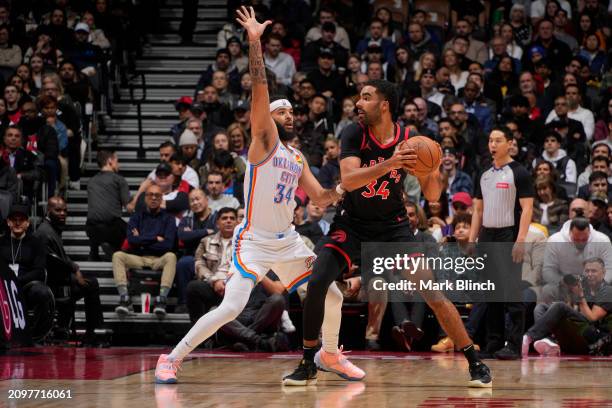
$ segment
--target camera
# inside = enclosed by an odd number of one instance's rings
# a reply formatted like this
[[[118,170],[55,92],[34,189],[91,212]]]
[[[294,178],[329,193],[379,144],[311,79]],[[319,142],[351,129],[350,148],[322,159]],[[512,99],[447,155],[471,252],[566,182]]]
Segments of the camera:
[[[582,276],[575,275],[571,274],[563,276],[563,283],[568,286],[572,287],[577,285],[582,282]]]

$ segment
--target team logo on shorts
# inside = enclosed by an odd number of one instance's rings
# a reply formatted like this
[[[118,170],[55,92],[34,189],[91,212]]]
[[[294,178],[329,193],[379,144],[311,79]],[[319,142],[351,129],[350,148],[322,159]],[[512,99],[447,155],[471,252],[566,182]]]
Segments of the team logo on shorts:
[[[313,265],[316,258],[315,256],[309,256],[305,261],[306,269],[309,270],[312,268],[312,264]]]
[[[341,243],[345,242],[347,238],[347,235],[345,231],[341,230],[336,230],[331,234],[331,238],[335,241]]]

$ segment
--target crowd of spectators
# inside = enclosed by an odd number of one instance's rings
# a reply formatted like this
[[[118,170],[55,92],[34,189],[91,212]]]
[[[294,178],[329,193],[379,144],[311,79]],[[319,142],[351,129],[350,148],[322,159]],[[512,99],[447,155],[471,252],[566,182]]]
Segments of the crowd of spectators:
[[[612,271],[612,117],[609,20],[612,6],[598,0],[472,1],[428,2],[340,1],[273,0],[252,2],[259,20],[273,20],[262,43],[271,96],[283,96],[293,104],[293,115],[282,124],[295,135],[289,144],[301,150],[324,188],[336,185],[340,175],[339,158],[341,129],[356,121],[355,104],[366,81],[383,78],[396,84],[401,98],[395,118],[414,135],[424,135],[439,142],[443,149],[441,170],[448,184],[439,201],[425,201],[414,176],[405,179],[406,207],[419,242],[455,244],[448,256],[459,256],[466,251],[478,175],[492,164],[487,141],[493,127],[504,124],[513,134],[511,156],[530,171],[536,196],[528,240],[531,246],[523,262],[523,280],[536,307],[534,327],[525,327],[527,347],[533,340],[544,355],[560,352],[555,325],[572,314],[554,302],[569,301],[596,331],[606,332],[606,319],[612,303],[605,301]],[[215,61],[203,69],[192,93],[175,101],[176,122],[159,148],[159,161],[140,185],[137,193],[130,198],[114,152],[98,152],[99,173],[88,185],[89,210],[87,220],[91,260],[100,260],[99,246],[113,263],[113,273],[120,297],[116,312],[125,317],[133,312],[127,271],[142,267],[163,271],[154,311],[161,319],[166,315],[169,294],[175,288],[179,300],[174,312],[188,312],[193,321],[222,300],[231,251],[231,230],[244,216],[243,183],[250,137],[251,78],[248,69],[248,42],[244,32],[234,21],[235,0],[228,5],[228,22],[218,31]],[[64,188],[78,188],[80,143],[79,114],[96,92],[95,69],[105,46],[112,45],[117,32],[97,2],[90,13],[50,7],[48,26],[42,21],[27,43],[9,23],[6,34],[0,25],[0,60],[10,65],[21,43],[25,64],[10,66],[0,108],[4,139],[0,186],[13,194],[28,194],[28,183],[45,177],[51,194]],[[222,331],[236,348],[280,350],[286,345],[280,333],[294,331],[281,290],[272,273],[238,321]],[[427,312],[423,303],[398,307],[391,301],[393,318],[392,338],[401,350],[419,348]],[[294,225],[313,248],[328,229],[335,208],[319,208],[298,191]],[[365,344],[372,350],[381,347],[381,326],[388,299],[346,292],[349,298],[369,301]],[[486,307],[467,307],[469,334],[477,337]],[[453,343],[440,331],[432,351],[453,351]],[[194,42],[186,24],[181,30],[184,44]],[[603,335],[588,333],[586,344],[597,343]],[[11,189],[16,175],[23,185],[19,192]],[[131,213],[127,226],[121,219],[122,208]],[[567,276],[578,276],[573,286]],[[436,271],[437,276],[446,276],[448,271]]]

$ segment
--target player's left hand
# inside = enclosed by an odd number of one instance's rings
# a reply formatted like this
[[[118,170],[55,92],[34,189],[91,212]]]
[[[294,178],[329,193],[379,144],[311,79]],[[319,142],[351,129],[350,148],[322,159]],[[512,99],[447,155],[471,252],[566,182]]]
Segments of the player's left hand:
[[[238,16],[235,20],[248,32],[249,41],[257,41],[263,34],[265,30],[268,25],[272,24],[272,20],[267,20],[263,23],[259,23],[256,19],[255,14],[253,7],[249,7],[248,10],[244,5],[239,9],[235,11]]]
[[[525,243],[523,242],[516,242],[513,247],[512,252],[512,259],[514,263],[520,263],[523,261],[525,250]]]

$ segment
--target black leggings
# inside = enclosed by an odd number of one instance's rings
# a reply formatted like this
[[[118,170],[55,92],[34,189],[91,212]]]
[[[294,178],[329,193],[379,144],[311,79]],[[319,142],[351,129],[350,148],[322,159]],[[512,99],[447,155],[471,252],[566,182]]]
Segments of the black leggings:
[[[346,260],[335,250],[324,246],[319,253],[313,267],[313,271],[307,286],[307,295],[304,302],[303,313],[303,340],[310,341],[318,340],[324,317],[325,299],[330,285],[339,277],[346,266]]]

